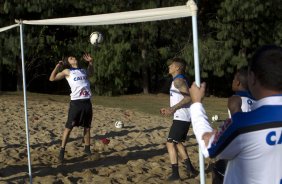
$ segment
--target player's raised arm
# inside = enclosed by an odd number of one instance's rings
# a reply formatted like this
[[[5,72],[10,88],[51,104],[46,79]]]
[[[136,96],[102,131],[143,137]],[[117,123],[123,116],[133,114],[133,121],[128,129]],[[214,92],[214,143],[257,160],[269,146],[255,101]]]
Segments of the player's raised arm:
[[[88,77],[93,76],[94,71],[93,70],[93,59],[89,53],[85,53],[83,56],[83,58],[87,63],[88,61],[88,66],[87,70],[88,74]]]
[[[52,72],[49,78],[49,81],[55,81],[60,80],[66,77],[67,75],[68,77],[68,73],[67,70],[63,70],[62,72],[59,72],[60,68],[63,64],[63,61],[59,61],[59,62],[55,67]]]

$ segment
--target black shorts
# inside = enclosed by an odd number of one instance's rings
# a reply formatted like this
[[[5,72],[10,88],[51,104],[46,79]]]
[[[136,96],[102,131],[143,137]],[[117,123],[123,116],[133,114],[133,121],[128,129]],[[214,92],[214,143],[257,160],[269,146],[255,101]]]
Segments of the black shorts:
[[[225,173],[227,165],[227,160],[223,160],[219,159],[221,160],[217,160],[214,165],[212,175],[212,184],[223,184],[224,178]]]
[[[70,103],[68,117],[65,127],[71,129],[76,126],[81,126],[86,128],[90,128],[92,120],[92,112],[93,114],[92,108],[92,104],[90,100],[91,99],[84,99],[82,100],[72,100]]]
[[[177,120],[173,120],[172,126],[171,126],[167,140],[167,142],[172,142],[176,143],[181,142],[185,142],[185,141],[187,138],[188,131],[190,126],[191,122]]]

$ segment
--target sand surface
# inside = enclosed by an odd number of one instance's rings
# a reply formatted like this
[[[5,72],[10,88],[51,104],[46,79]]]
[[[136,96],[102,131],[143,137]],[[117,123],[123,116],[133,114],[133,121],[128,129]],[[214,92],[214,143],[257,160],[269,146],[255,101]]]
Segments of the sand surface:
[[[171,118],[156,116],[134,111],[129,109],[109,108],[95,105],[95,100],[93,100],[93,119],[91,133],[91,150],[94,154],[90,157],[86,157],[83,153],[84,146],[82,142],[83,132],[83,128],[74,128],[70,136],[69,142],[66,147],[65,162],[63,165],[58,162],[58,157],[62,134],[67,117],[67,113],[69,104],[69,100],[59,100],[51,95],[47,98],[29,98],[28,103],[28,115],[31,159],[32,167],[32,177],[33,183],[54,183],[58,184],[67,183],[79,183],[116,184],[135,183],[158,184],[167,183],[166,178],[170,175],[171,171],[169,159],[165,143],[168,132],[171,122]],[[0,95],[0,122],[1,126],[0,133],[0,183],[29,183],[25,119],[24,114],[23,95]],[[188,136],[189,140],[186,143],[188,152],[194,166],[199,170],[198,157],[198,147],[194,136],[190,128]],[[183,163],[180,157],[179,169],[182,180],[173,183],[189,183],[193,184],[200,183],[199,176],[195,176],[187,175]],[[211,160],[205,159],[206,179],[206,183],[209,184],[211,179]],[[123,121],[124,127],[120,129],[114,127],[115,121]],[[110,143],[106,145],[100,140],[104,138],[110,139]]]

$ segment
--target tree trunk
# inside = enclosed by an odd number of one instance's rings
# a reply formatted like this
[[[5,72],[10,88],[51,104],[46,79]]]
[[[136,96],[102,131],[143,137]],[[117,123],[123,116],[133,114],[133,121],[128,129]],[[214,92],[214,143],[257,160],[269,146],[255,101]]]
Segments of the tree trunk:
[[[143,87],[143,93],[145,94],[149,94],[149,79],[148,68],[145,63],[146,63],[146,50],[144,49],[142,49],[142,57],[144,64],[142,67],[141,71],[142,70]]]
[[[23,90],[23,86],[22,71],[21,58],[19,57],[17,57],[17,91],[21,91]]]

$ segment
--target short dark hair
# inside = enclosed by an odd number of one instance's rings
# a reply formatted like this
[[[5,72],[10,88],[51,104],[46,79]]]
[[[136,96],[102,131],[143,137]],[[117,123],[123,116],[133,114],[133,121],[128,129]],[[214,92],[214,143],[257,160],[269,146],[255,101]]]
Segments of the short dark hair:
[[[281,91],[282,89],[282,49],[280,46],[274,45],[265,45],[257,50],[253,57],[253,58],[249,63],[249,70],[253,72],[258,80],[261,84],[264,87],[268,89],[273,90]]]
[[[245,89],[248,89],[248,68],[246,65],[245,67],[241,67],[241,68],[237,70],[237,73],[236,71],[238,81],[240,82]]]
[[[184,72],[185,74],[186,65],[186,61],[184,59],[180,58],[174,58],[173,57],[172,62],[177,64],[180,68],[183,74]]]
[[[67,56],[62,58],[63,64],[63,68],[71,68],[71,66],[68,61],[68,58],[71,56]]]

